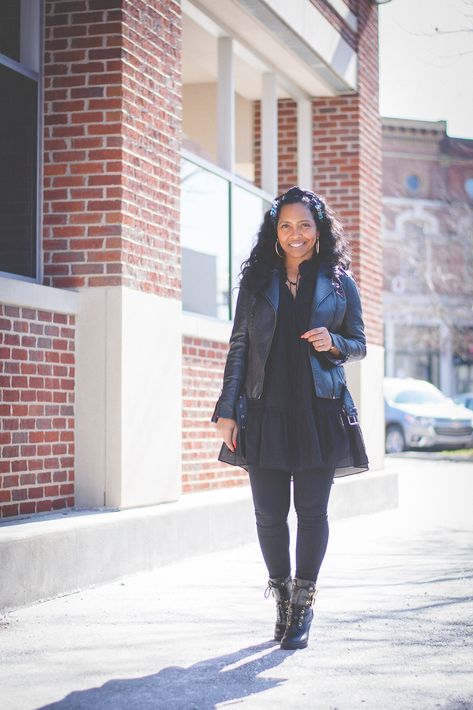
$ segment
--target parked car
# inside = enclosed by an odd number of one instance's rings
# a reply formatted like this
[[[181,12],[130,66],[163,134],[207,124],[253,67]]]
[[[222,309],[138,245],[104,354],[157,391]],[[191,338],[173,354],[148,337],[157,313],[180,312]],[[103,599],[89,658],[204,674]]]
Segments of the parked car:
[[[473,411],[473,392],[468,392],[454,397],[454,402],[463,406]]]
[[[461,448],[473,446],[473,416],[472,411],[459,404],[455,403],[432,384],[426,381],[409,378],[395,378],[385,377],[384,382],[386,439],[385,447],[387,453],[397,453],[409,448],[424,448],[441,446],[443,448]]]

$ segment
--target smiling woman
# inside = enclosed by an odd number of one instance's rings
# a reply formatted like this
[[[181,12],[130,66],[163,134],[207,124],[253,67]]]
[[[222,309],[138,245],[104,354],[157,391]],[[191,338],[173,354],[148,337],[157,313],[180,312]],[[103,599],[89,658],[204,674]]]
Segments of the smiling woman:
[[[318,573],[326,550],[328,538],[327,505],[334,477],[368,470],[368,461],[357,419],[357,413],[347,389],[343,363],[364,358],[366,350],[360,300],[355,283],[348,269],[347,245],[339,225],[325,203],[311,191],[294,187],[275,199],[265,215],[254,247],[242,267],[240,289],[224,375],[223,389],[212,417],[224,442],[219,459],[248,469],[255,509],[258,535],[278,611],[274,637],[287,649],[307,647]],[[291,479],[294,483],[294,499],[298,520],[295,579],[292,584],[287,519],[289,510]]]

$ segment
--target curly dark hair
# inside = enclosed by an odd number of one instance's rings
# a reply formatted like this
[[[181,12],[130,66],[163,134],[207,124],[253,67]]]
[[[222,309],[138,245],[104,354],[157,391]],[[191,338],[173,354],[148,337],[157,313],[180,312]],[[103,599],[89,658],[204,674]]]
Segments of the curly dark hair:
[[[319,232],[319,255],[314,250],[313,259],[318,258],[330,267],[332,274],[336,274],[337,268],[349,269],[351,261],[348,248],[348,243],[343,233],[342,227],[332,211],[319,196],[312,192],[298,187],[293,187],[274,200],[270,209],[265,213],[263,221],[258,231],[255,244],[247,260],[242,263],[240,274],[240,281],[249,291],[256,292],[263,290],[268,283],[273,269],[281,267],[282,259],[278,257],[275,251],[275,245],[277,238],[277,223],[282,206],[300,202],[307,205],[311,211]]]

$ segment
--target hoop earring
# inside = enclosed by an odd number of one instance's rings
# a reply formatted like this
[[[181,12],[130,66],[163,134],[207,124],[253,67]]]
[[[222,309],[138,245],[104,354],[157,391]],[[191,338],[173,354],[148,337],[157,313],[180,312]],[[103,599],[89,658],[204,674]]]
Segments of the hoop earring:
[[[283,258],[284,257],[284,253],[282,254],[279,253],[278,249],[278,245],[279,243],[277,239],[276,239],[274,247],[275,247],[275,249],[276,253],[279,258]]]

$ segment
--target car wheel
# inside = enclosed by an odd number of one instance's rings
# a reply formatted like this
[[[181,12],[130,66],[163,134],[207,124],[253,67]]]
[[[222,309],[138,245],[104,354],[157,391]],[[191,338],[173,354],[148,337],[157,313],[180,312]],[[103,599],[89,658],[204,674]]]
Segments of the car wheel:
[[[389,425],[386,430],[385,449],[387,453],[399,453],[405,450],[406,448],[405,440],[403,432],[400,426],[396,425]]]

